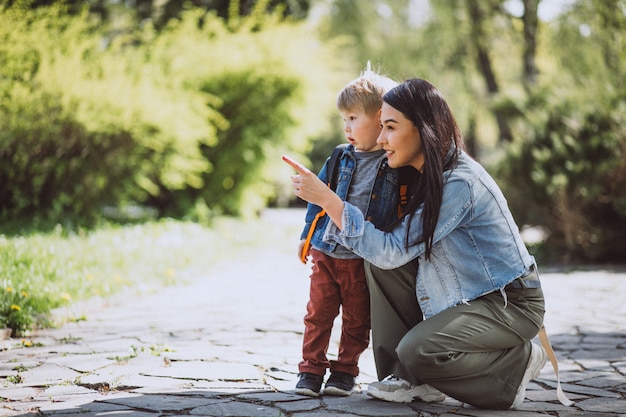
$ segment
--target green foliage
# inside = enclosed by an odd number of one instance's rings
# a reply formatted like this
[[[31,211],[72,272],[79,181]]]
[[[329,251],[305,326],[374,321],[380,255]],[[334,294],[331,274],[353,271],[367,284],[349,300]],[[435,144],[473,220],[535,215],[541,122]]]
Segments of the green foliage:
[[[140,30],[115,22],[122,30],[104,26],[87,13],[71,16],[58,7],[40,7],[33,11],[11,6],[0,13],[0,59],[7,64],[0,66],[0,109],[0,222],[20,217],[51,219],[57,221],[69,216],[96,221],[105,206],[150,205],[162,215],[186,216],[205,220],[217,213],[255,213],[280,192],[290,170],[280,162],[280,153],[293,152],[300,159],[310,146],[310,139],[326,129],[339,83],[326,62],[332,61],[333,49],[317,43],[314,33],[303,25],[282,21],[279,14],[264,14],[256,8],[249,16],[227,21],[198,9],[189,9],[158,32],[148,24]]]
[[[569,12],[562,16],[550,46],[559,60],[562,68],[569,69],[567,73],[571,74],[582,92],[593,97],[608,89],[613,94],[625,88],[626,70],[624,63],[626,59],[626,39],[624,35],[626,31],[626,0],[587,0],[574,3]]]
[[[35,314],[29,295],[26,291],[20,291],[8,286],[0,289],[0,328],[8,328],[12,329],[14,335],[18,335],[30,328]]]
[[[200,196],[206,201],[215,201],[220,212],[231,215],[238,214],[246,210],[246,204],[251,205],[252,210],[257,210],[266,206],[268,200],[273,194],[272,183],[262,176],[263,161],[272,154],[271,150],[276,147],[285,146],[286,138],[281,132],[295,124],[288,105],[290,98],[298,93],[298,81],[281,76],[260,73],[259,69],[248,71],[224,73],[223,78],[211,78],[203,87],[203,91],[220,96],[222,103],[218,110],[230,121],[230,127],[219,133],[216,144],[204,148],[204,156],[211,164],[214,170],[205,173],[205,185]],[[254,186],[254,195],[245,195],[250,186]]]
[[[567,261],[620,262],[626,254],[626,238],[623,232],[626,228],[626,132],[623,121],[626,116],[626,100],[622,97],[617,97],[606,104],[584,105],[576,101],[562,101],[552,107],[543,100],[532,122],[528,138],[512,147],[498,170],[497,177],[504,185],[505,191],[516,218],[521,223],[541,226],[550,232],[545,245],[551,248],[552,260]]]
[[[571,262],[624,262],[624,231],[626,226],[626,133],[622,124],[626,113],[625,67],[619,63],[626,59],[622,29],[626,26],[626,15],[614,11],[623,10],[626,4],[623,0],[599,1],[578,1],[557,21],[543,27],[543,50],[539,55],[543,70],[540,74],[540,85],[524,100],[517,100],[518,122],[515,129],[519,142],[510,149],[500,165],[497,177],[507,190],[507,197],[520,224],[539,225],[549,232],[548,239],[537,249],[549,260]]]
[[[5,56],[7,62],[20,64],[3,66],[0,71],[4,94],[0,98],[0,105],[4,110],[0,118],[0,155],[2,163],[0,187],[2,220],[25,216],[58,219],[71,215],[93,220],[99,213],[103,205],[117,205],[127,201],[140,201],[149,191],[150,178],[172,159],[174,138],[165,128],[144,115],[145,109],[134,105],[142,90],[149,91],[150,99],[163,98],[162,90],[146,88],[144,84],[131,82],[122,65],[115,64],[123,50],[102,53],[96,23],[85,16],[71,19],[56,7],[29,12],[9,9],[0,14],[0,32],[6,41],[0,47],[0,54]],[[105,65],[108,58],[112,65]]]
[[[312,137],[328,128],[330,112],[334,112],[334,98],[340,84],[338,77],[326,64],[332,55],[333,46],[323,46],[314,40],[314,35],[306,26],[279,22],[274,15],[255,15],[238,21],[239,32],[231,33],[221,20],[204,16],[195,9],[183,14],[180,22],[172,22],[150,47],[151,61],[162,63],[164,72],[181,87],[204,97],[206,103],[221,117],[214,122],[217,132],[198,146],[207,167],[200,175],[200,186],[174,188],[163,185],[155,203],[172,215],[188,214],[192,218],[202,219],[198,212],[248,215],[256,213],[285,189],[277,184],[286,184],[291,170],[279,161],[281,153],[292,152],[302,160]],[[203,25],[199,28],[196,23],[202,17]]]
[[[104,204],[113,204],[123,201],[125,189],[119,185],[135,174],[135,168],[149,154],[148,150],[137,147],[128,131],[89,131],[70,114],[61,107],[59,98],[35,91],[20,95],[19,87],[6,91],[5,117],[0,118],[0,160],[4,162],[0,166],[0,219],[6,220],[17,214],[31,218],[39,216],[42,209],[47,211],[47,216],[59,219],[72,212],[86,217],[94,216]]]

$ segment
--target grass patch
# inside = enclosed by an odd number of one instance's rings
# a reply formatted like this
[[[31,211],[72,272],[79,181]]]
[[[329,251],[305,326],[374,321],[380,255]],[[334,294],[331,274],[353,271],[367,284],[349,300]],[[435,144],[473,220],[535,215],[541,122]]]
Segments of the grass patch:
[[[49,232],[16,236],[0,235],[0,327],[12,327],[15,335],[23,335],[34,326],[51,327],[50,312],[56,308],[69,305],[73,301],[84,300],[94,297],[106,297],[126,289],[133,289],[141,293],[155,290],[164,286],[181,283],[194,276],[209,273],[217,262],[230,260],[250,249],[274,242],[285,242],[284,230],[264,221],[222,218],[214,220],[210,227],[190,222],[164,220],[129,226],[107,225],[92,231],[69,232],[60,226]],[[295,238],[300,231],[290,230],[291,238]]]

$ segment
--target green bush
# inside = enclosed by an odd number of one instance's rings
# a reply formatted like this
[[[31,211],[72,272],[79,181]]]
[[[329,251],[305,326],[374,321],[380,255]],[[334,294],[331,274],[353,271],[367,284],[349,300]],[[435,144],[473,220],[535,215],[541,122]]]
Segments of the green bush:
[[[571,262],[622,262],[626,255],[626,141],[626,130],[623,122],[626,117],[626,101],[622,96],[606,102],[581,104],[577,101],[566,100],[555,106],[541,106],[543,111],[535,119],[529,132],[529,137],[510,148],[496,175],[504,185],[508,200],[519,223],[544,227],[549,233],[542,250],[549,260]]]
[[[85,15],[70,19],[57,6],[29,11],[9,7],[0,14],[0,55],[8,65],[0,66],[0,83],[3,93],[0,97],[0,219],[7,223],[15,218],[48,219],[58,221],[67,216],[93,222],[101,213],[103,206],[139,202],[149,193],[149,178],[161,172],[162,165],[173,158],[172,135],[162,134],[165,129],[144,117],[133,105],[139,95],[128,96],[143,87],[133,84],[130,76],[119,63],[113,64],[113,54],[120,60],[121,49],[102,51],[98,24]],[[156,88],[149,93],[157,95],[163,91]]]
[[[32,324],[35,313],[31,305],[29,294],[25,291],[18,291],[12,287],[8,286],[0,289],[0,328],[9,328],[13,330],[13,335],[19,336],[25,331],[29,329]]]
[[[106,28],[86,13],[69,17],[57,6],[25,10],[10,6],[0,13],[0,129],[0,220],[40,217],[59,222],[65,215],[97,220],[104,206],[149,205],[161,215],[206,218],[218,213],[255,213],[284,188],[290,171],[280,160],[280,154],[289,152],[300,158],[310,150],[310,139],[327,130],[341,74],[326,64],[333,61],[333,47],[322,46],[304,25],[282,21],[275,15],[259,13],[231,22],[192,8],[158,32],[148,24],[140,30],[132,27]]]
[[[199,148],[208,167],[200,174],[200,186],[173,188],[164,183],[152,203],[165,208],[170,215],[191,214],[204,211],[214,214],[254,215],[277,196],[286,192],[291,169],[279,160],[282,153],[290,153],[306,162],[304,155],[311,149],[311,139],[328,130],[334,110],[335,96],[341,85],[342,72],[327,65],[333,61],[334,45],[321,45],[310,30],[304,25],[278,21],[274,15],[257,15],[239,20],[237,30],[229,33],[229,25],[211,15],[205,16],[195,9],[182,14],[180,21],[170,23],[150,47],[151,62],[161,64],[164,72],[181,87],[205,98],[206,102],[221,118],[214,123],[216,133],[200,143]],[[197,23],[202,16],[203,25],[198,27]]]
[[[202,148],[204,155],[211,165],[213,170],[204,173],[205,184],[200,195],[204,200],[213,202],[212,206],[218,208],[221,213],[238,216],[245,208],[246,204],[252,204],[254,209],[264,208],[273,192],[272,184],[262,174],[263,161],[273,154],[269,151],[274,147],[285,146],[287,141],[283,132],[295,123],[288,107],[289,99],[298,93],[299,84],[296,79],[255,72],[249,71],[225,73],[221,78],[211,78],[203,87],[204,91],[220,97],[222,101],[219,111],[229,120],[230,127],[218,133],[216,144]],[[245,193],[253,186],[256,199]]]
[[[105,131],[89,131],[61,106],[60,98],[32,90],[26,98],[21,94],[14,94],[15,90],[5,91],[4,117],[0,117],[0,209],[0,220],[8,221],[16,215],[32,218],[43,215],[58,219],[70,214],[77,214],[86,219],[95,217],[104,205],[118,205],[127,197],[121,184],[134,176],[138,165],[151,154],[149,150],[141,147],[133,140],[129,132],[123,130]]]

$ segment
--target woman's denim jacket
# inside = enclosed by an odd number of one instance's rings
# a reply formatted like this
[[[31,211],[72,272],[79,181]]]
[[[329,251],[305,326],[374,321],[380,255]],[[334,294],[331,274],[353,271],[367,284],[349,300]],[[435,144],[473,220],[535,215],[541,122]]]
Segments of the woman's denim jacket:
[[[535,262],[523,242],[501,190],[484,168],[462,151],[457,166],[452,170],[445,172],[442,205],[435,231],[431,256],[429,262],[424,259],[425,247],[424,243],[406,248],[405,237],[409,217],[390,232],[379,231],[363,219],[363,214],[346,202],[342,215],[342,232],[333,224],[323,239],[330,242],[337,241],[377,267],[384,269],[393,269],[404,265],[415,258],[419,258],[418,274],[416,278],[416,296],[425,317],[429,317],[455,305],[468,302],[493,291],[500,290],[520,276]],[[409,241],[415,242],[422,229],[422,208],[418,208],[411,222]]]
[[[398,219],[398,202],[399,198],[398,183],[398,175],[396,171],[388,166],[386,158],[382,158],[378,168],[377,175],[373,182],[368,206],[365,217],[376,227],[385,227]],[[338,176],[337,185],[335,192],[345,202],[356,165],[356,160],[353,154],[355,150],[353,145],[348,145],[340,156],[336,172]],[[311,246],[327,253],[331,252],[336,248],[337,242],[323,242],[323,236],[329,222],[329,216],[325,215],[317,223],[311,241]],[[301,239],[306,239],[314,218],[321,209],[321,207],[308,203],[304,229],[301,235]],[[328,184],[328,158],[318,176],[323,181]],[[354,206],[355,210],[362,212]]]

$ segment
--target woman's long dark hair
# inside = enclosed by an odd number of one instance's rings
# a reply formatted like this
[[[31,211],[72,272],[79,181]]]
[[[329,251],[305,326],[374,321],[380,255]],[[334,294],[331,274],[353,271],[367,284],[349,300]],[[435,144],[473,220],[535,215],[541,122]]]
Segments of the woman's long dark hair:
[[[423,172],[410,185],[408,191],[408,202],[404,209],[404,216],[409,216],[409,224],[419,207],[423,204],[422,221],[422,233],[416,242],[409,242],[409,229],[405,238],[406,246],[425,243],[425,259],[430,259],[433,243],[434,234],[442,202],[443,190],[443,172],[449,169],[453,169],[457,162],[460,150],[464,148],[463,139],[455,119],[447,103],[439,90],[427,81],[417,78],[407,80],[385,94],[383,100],[392,107],[399,111],[417,127],[421,138],[424,155],[424,163]]]

